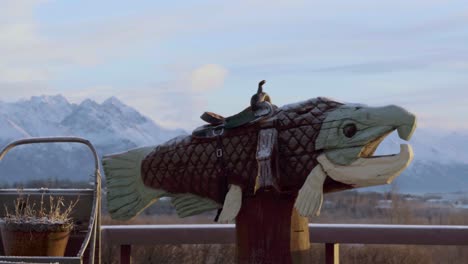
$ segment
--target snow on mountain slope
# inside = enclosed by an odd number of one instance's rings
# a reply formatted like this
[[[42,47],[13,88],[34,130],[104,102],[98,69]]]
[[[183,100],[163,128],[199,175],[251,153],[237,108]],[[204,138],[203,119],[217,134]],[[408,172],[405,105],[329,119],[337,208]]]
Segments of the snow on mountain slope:
[[[99,146],[106,146],[113,145],[120,141],[125,142],[130,141],[135,146],[150,145],[160,143],[174,137],[174,131],[164,129],[155,124],[152,120],[142,115],[132,108],[127,106],[114,97],[112,97],[100,104],[88,99],[84,101],[69,115],[59,124],[66,127],[76,135],[80,135],[85,136],[95,144]]]
[[[5,140],[3,141],[10,140],[17,138],[30,137],[30,135],[23,129],[8,117],[2,114],[0,114],[0,139],[1,139]]]
[[[97,149],[100,155],[123,151],[134,147],[159,144],[181,134],[186,133],[182,130],[172,130],[163,128],[114,97],[108,99],[101,104],[89,99],[85,100],[79,105],[70,103],[61,95],[55,96],[35,96],[30,99],[11,103],[0,102],[0,145],[4,146],[11,141],[19,138],[46,136],[78,136],[90,140]],[[23,146],[10,152],[0,164],[0,182],[26,181],[32,179],[62,178],[66,177],[77,180],[87,180],[92,170],[92,157],[87,149],[76,145],[58,144]],[[82,166],[87,163],[91,166]]]
[[[2,114],[31,136],[52,135],[61,135],[65,134],[69,131],[64,127],[57,125],[66,116],[72,112],[75,105],[71,104],[61,95],[55,96],[35,96],[28,100],[24,100],[14,103],[0,103],[0,114]]]

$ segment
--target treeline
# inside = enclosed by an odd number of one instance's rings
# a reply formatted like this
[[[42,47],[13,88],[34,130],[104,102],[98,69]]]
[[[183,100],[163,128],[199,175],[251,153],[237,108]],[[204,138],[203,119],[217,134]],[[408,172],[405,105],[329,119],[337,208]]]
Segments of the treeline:
[[[74,181],[69,179],[48,178],[50,179],[41,179],[29,180],[26,182],[4,183],[0,183],[0,189],[8,189],[31,188],[50,188],[48,189],[57,188],[75,188],[79,189],[83,188],[93,188],[94,182],[88,181],[90,182],[82,181]]]

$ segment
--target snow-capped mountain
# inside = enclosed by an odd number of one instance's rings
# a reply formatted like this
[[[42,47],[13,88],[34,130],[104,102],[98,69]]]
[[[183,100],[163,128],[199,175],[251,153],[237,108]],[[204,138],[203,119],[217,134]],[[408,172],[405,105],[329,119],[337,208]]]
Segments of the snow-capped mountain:
[[[134,109],[126,105],[113,96],[100,104],[92,100],[88,99],[79,104],[73,104],[61,95],[56,96],[35,96],[30,99],[11,103],[0,102],[0,144],[4,146],[11,141],[22,138],[46,136],[74,136],[83,137],[91,141],[101,155],[122,151],[132,148],[148,145],[156,145],[178,135],[186,133],[182,130],[172,130],[163,128]],[[0,164],[0,181],[12,182],[46,178],[63,177],[62,173],[68,173],[69,177],[78,180],[86,179],[92,171],[92,157],[84,147],[65,144],[31,145],[12,150]],[[89,164],[87,169],[83,169],[83,164]],[[49,164],[55,164],[51,168]]]
[[[99,104],[89,99],[84,101],[71,113],[63,119],[60,125],[68,129],[77,135],[83,135],[97,146],[104,147],[115,146],[118,141],[127,147],[131,147],[158,144],[182,133],[182,130],[171,130],[165,129],[157,125],[150,119],[142,115],[134,109],[124,104],[115,97],[112,97]]]
[[[69,103],[62,95],[56,96],[47,96],[33,97],[29,100],[24,100],[14,103],[0,103],[0,140],[4,141],[18,138],[27,137],[62,135],[69,135],[84,136],[98,146],[115,145],[117,141],[122,140],[128,141],[135,146],[159,143],[171,138],[176,134],[180,134],[182,130],[171,130],[160,127],[150,119],[142,115],[134,109],[124,104],[113,96],[100,104],[90,99],[86,99],[79,105]]]

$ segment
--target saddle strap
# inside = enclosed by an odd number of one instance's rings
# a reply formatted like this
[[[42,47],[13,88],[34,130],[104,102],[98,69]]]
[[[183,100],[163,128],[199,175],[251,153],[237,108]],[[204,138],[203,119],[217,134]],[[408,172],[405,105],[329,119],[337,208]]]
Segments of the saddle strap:
[[[278,131],[274,128],[269,128],[267,129],[260,130],[258,137],[257,150],[256,157],[258,164],[258,172],[255,186],[254,193],[259,189],[263,188],[267,189],[272,187],[279,191],[279,188],[276,181],[278,174],[277,158],[278,156]]]
[[[224,205],[224,203],[225,197],[228,191],[228,181],[224,157],[224,148],[221,135],[217,135],[217,141],[216,154],[218,171],[219,181],[218,185],[219,191],[218,190],[219,196],[219,200],[223,202]],[[223,208],[219,208],[215,217],[214,221],[217,222],[221,213],[222,209]]]

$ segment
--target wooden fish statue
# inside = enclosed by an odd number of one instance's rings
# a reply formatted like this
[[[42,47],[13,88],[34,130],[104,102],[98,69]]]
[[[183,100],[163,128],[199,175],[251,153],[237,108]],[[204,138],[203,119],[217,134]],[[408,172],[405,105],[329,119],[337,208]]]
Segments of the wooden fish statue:
[[[106,177],[108,210],[113,218],[123,220],[130,219],[161,197],[170,197],[180,217],[189,216],[216,209],[220,210],[218,221],[225,222],[234,221],[246,203],[264,192],[271,192],[280,197],[286,197],[301,216],[311,216],[319,213],[324,193],[334,191],[389,183],[407,167],[413,158],[412,147],[404,143],[399,154],[375,157],[374,152],[387,135],[397,130],[400,139],[409,140],[416,127],[416,117],[404,109],[394,105],[382,107],[371,107],[355,104],[346,104],[321,97],[279,107],[272,104],[270,98],[263,90],[261,81],[257,93],[252,97],[250,106],[236,115],[225,118],[214,113],[206,112],[201,116],[208,124],[197,129],[190,135],[177,137],[159,146],[140,148],[104,157],[103,162]]]
[[[330,188],[362,187],[389,183],[406,168],[412,159],[413,153],[409,145],[402,145],[400,154],[385,156],[372,156],[375,150],[387,135],[396,129],[401,139],[409,140],[416,126],[416,116],[397,106],[375,107],[342,103],[320,97],[278,108],[266,100],[259,101],[270,106],[267,114],[255,116],[251,106],[245,111],[253,117],[248,123],[237,122],[236,128],[218,115],[215,121],[194,131],[193,135],[181,136],[155,147],[144,147],[119,154],[106,156],[103,161],[106,176],[108,209],[113,218],[125,220],[133,217],[160,197],[172,197],[174,206],[181,217],[188,216],[223,207],[223,203],[227,202],[234,207],[231,211],[238,211],[241,206],[241,197],[255,194],[256,189],[263,187],[275,188],[279,193],[297,193],[296,207],[302,215],[306,216],[318,213],[322,199],[324,183]],[[237,212],[225,212],[219,220],[232,221]],[[204,113],[211,117],[216,115],[212,113]],[[262,152],[268,152],[266,156],[262,158]],[[264,93],[259,89],[258,95]]]

